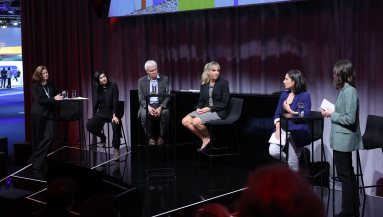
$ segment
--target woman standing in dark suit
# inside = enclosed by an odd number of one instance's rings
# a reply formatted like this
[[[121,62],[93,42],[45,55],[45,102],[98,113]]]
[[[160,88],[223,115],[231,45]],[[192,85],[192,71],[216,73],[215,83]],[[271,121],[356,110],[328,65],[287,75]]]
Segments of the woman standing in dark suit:
[[[218,120],[225,119],[228,114],[228,106],[230,95],[228,81],[220,77],[219,78],[220,67],[217,62],[211,62],[206,65],[202,77],[200,91],[200,97],[198,105],[196,106],[196,110],[190,113],[185,117],[183,118],[182,123],[188,129],[199,137],[200,137],[203,143],[200,149],[197,149],[197,152],[203,152],[207,149],[210,144],[210,135],[208,130],[204,124],[208,121]]]
[[[352,151],[363,149],[363,142],[360,130],[359,115],[359,101],[356,86],[355,78],[356,74],[352,63],[347,60],[340,60],[335,65],[333,71],[334,82],[333,83],[336,90],[341,90],[335,103],[334,111],[328,108],[326,110],[322,110],[322,115],[326,117],[330,117],[331,121],[330,146],[333,150],[333,156],[338,176],[342,185],[342,212],[334,216],[359,216],[359,207],[360,205],[358,189],[358,185],[352,164]]]
[[[106,122],[111,122],[112,124],[113,138],[112,142],[114,149],[114,160],[119,160],[120,156],[119,152],[121,132],[121,127],[119,118],[117,116],[117,109],[119,98],[119,92],[117,84],[112,82],[108,80],[105,72],[101,71],[97,71],[94,76],[93,85],[93,112],[94,116],[90,119],[86,126],[88,131],[97,136],[101,138],[100,147],[104,147],[106,142],[106,136],[101,132]]]
[[[34,82],[31,86],[31,90],[34,100],[31,111],[32,125],[32,155],[28,161],[29,164],[32,164],[35,169],[39,169],[45,167],[46,165],[45,159],[50,146],[52,143],[54,136],[54,125],[53,114],[55,111],[55,100],[63,99],[55,85],[52,80],[48,80],[49,76],[48,72],[47,67],[43,66],[38,66],[33,75],[33,80]]]

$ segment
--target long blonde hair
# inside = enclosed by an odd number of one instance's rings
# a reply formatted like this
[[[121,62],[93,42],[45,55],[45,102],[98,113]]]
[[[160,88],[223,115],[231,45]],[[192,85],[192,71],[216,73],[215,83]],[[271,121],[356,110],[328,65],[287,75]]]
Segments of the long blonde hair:
[[[213,62],[208,63],[205,65],[203,73],[201,77],[201,85],[202,85],[206,84],[210,82],[209,75],[208,77],[207,71],[209,71],[214,67],[218,67],[220,70],[220,66],[217,62],[211,61]]]

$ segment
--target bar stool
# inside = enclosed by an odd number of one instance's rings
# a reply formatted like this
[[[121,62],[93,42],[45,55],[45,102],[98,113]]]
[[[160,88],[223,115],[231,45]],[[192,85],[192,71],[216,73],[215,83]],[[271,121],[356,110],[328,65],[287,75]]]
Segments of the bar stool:
[[[217,157],[228,156],[229,166],[231,167],[230,159],[229,157],[235,155],[240,155],[242,163],[244,169],[246,169],[241,150],[235,126],[235,123],[239,118],[241,114],[243,102],[243,99],[237,98],[232,97],[230,100],[229,107],[229,113],[226,119],[222,120],[210,121],[206,122],[205,125],[209,125],[209,130],[211,137],[211,142],[210,155],[205,152],[199,152],[209,157],[210,159],[210,168],[212,171],[212,159],[213,157]],[[225,134],[223,127],[223,125],[232,125],[234,131],[238,152],[234,153],[228,153],[228,147],[226,143],[226,139]],[[224,137],[224,139],[225,147],[215,148],[214,147],[214,140],[212,130],[212,126],[221,126]],[[213,155],[212,151],[214,150],[218,150],[220,149],[224,149],[226,150],[226,154]],[[199,155],[199,159],[200,157],[202,155]]]
[[[128,148],[124,131],[123,125],[121,120],[124,115],[124,101],[119,101],[118,103],[116,116],[120,119],[121,129],[121,137],[119,138],[123,138],[124,142],[119,145],[125,145],[126,149],[127,153],[128,152]],[[104,146],[104,153],[105,151],[107,161],[110,160],[110,149],[114,147],[108,144],[110,144],[110,129],[111,121],[107,121],[106,123],[108,123],[107,128],[107,142]],[[100,142],[97,142],[95,143],[87,145],[89,146],[88,152],[89,156],[89,166],[90,164],[90,147],[101,147],[97,144],[100,144]],[[90,132],[88,132],[89,140],[90,142]],[[108,148],[108,153],[107,155],[106,151]],[[89,118],[88,121],[90,120]],[[104,129],[103,132],[104,134]]]

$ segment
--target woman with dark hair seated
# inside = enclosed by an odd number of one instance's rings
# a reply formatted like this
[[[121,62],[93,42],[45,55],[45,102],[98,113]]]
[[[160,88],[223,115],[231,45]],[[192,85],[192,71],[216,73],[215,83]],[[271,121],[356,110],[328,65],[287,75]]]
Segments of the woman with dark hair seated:
[[[120,156],[119,152],[121,132],[121,127],[119,117],[117,117],[117,109],[119,98],[119,92],[117,84],[108,80],[106,72],[101,71],[97,71],[94,76],[93,85],[93,112],[94,116],[90,119],[86,126],[88,131],[97,136],[101,138],[100,147],[104,147],[106,142],[106,136],[101,132],[106,122],[111,122],[112,125],[113,137],[112,143],[114,148],[114,160],[119,160]]]
[[[285,161],[286,155],[284,152],[280,153],[281,148],[279,140],[280,138],[280,125],[282,128],[282,145],[284,146],[286,135],[286,122],[284,119],[280,120],[280,115],[289,113],[292,114],[297,114],[298,108],[298,104],[303,103],[305,114],[310,114],[311,108],[311,102],[310,95],[307,91],[307,87],[305,81],[305,79],[300,71],[296,70],[289,70],[286,74],[283,82],[287,90],[281,94],[274,118],[275,127],[273,136],[277,142],[271,142],[274,138],[270,139],[269,153],[273,157],[279,160],[281,155],[281,161]],[[288,139],[287,143],[289,144],[289,154],[288,163],[291,169],[296,171],[299,170],[299,158],[303,149],[303,147],[311,143],[311,136],[309,126],[307,121],[289,121],[289,126]]]

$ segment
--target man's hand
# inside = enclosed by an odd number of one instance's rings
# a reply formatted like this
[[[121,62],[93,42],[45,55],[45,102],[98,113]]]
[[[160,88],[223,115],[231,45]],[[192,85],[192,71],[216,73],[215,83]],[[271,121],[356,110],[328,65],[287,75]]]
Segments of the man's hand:
[[[148,107],[148,111],[150,115],[155,116],[156,115],[156,111],[153,107],[149,106]]]
[[[158,117],[160,116],[162,111],[162,107],[157,107],[159,108],[155,109],[155,115],[153,116]]]

